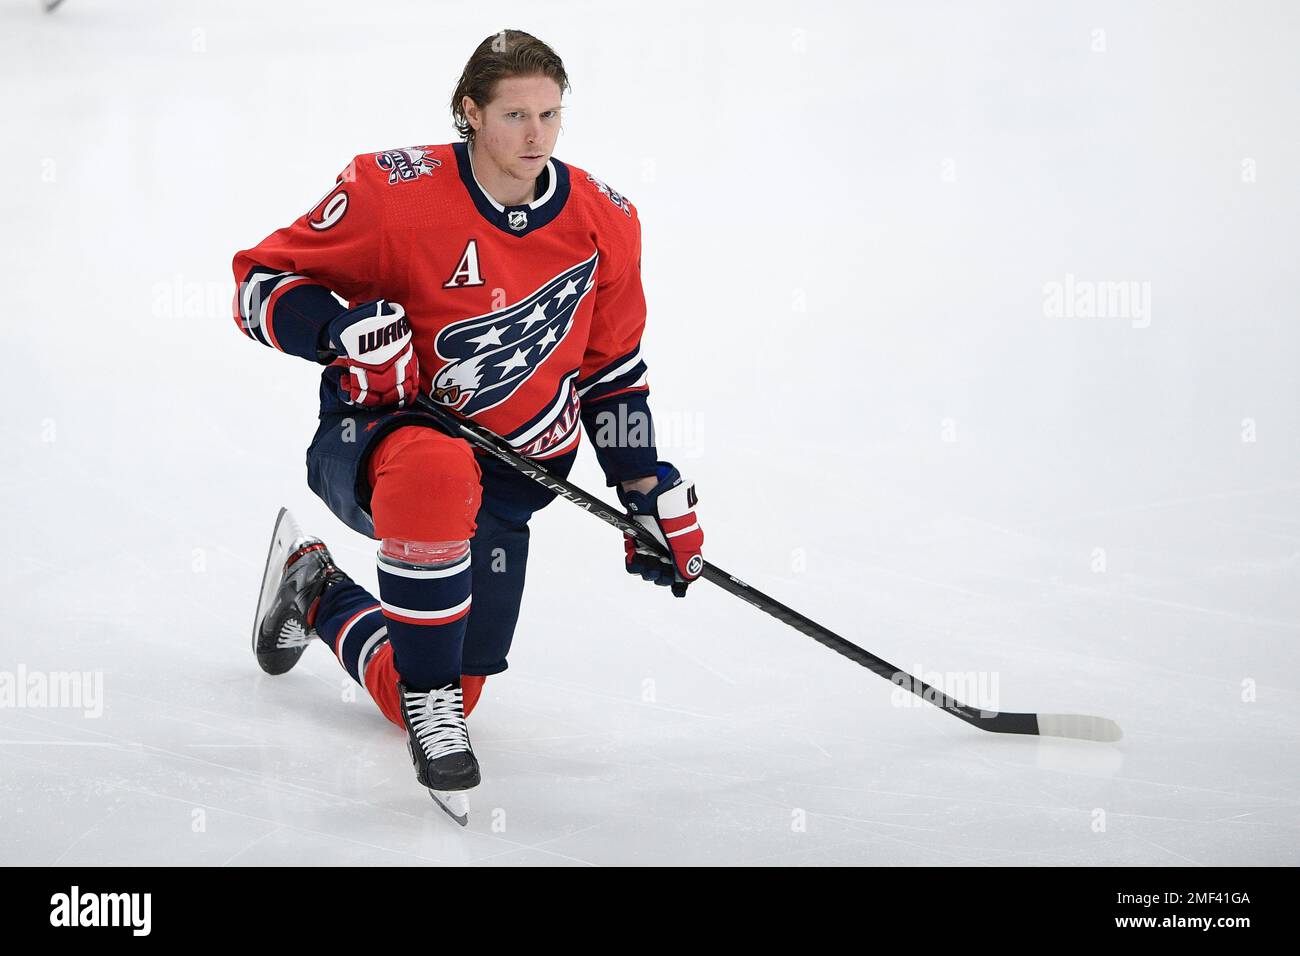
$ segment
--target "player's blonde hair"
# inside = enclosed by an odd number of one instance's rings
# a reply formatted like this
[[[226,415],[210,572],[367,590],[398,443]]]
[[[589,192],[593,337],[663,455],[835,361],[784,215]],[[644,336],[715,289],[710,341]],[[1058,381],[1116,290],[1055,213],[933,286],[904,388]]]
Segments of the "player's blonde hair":
[[[497,81],[508,77],[544,75],[558,83],[562,93],[570,88],[565,69],[561,59],[548,44],[523,31],[507,29],[487,37],[479,44],[465,66],[451,99],[451,109],[454,123],[462,139],[472,141],[475,133],[462,108],[463,97],[469,96],[480,108],[491,102]]]

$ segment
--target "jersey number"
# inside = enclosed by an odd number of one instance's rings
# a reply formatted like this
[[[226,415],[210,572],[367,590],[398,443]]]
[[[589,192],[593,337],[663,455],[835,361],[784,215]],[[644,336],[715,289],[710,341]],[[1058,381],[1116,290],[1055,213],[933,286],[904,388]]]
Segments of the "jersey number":
[[[346,212],[348,204],[348,197],[343,188],[343,184],[338,184],[312,209],[307,218],[312,229],[319,231],[327,230],[339,222]]]

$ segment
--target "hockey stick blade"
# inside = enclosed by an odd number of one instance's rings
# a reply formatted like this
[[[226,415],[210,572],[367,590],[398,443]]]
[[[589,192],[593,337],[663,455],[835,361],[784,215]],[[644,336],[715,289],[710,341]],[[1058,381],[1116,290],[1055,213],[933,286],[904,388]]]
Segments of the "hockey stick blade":
[[[967,705],[930,686],[712,564],[706,561],[701,577],[836,652],[979,729],[995,733],[1048,736],[1107,742],[1119,740],[1122,735],[1119,725],[1105,717],[1064,714],[1008,713],[981,710]],[[431,415],[450,436],[461,437],[552,492],[623,532],[635,542],[635,549],[672,562],[666,550],[647,529],[570,482],[550,474],[543,465],[526,458],[497,435],[439,405],[429,396],[420,394],[414,404]]]
[[[1039,735],[1102,742],[1115,742],[1122,738],[1122,730],[1115,721],[1102,717],[1071,714],[1038,714],[1037,719]]]

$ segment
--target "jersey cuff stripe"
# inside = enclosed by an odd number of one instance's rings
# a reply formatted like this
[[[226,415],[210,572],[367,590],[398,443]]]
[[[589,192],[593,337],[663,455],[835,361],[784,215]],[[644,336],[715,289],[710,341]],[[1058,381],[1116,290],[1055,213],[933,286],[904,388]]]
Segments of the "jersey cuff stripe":
[[[648,379],[648,370],[643,362],[639,362],[634,367],[622,375],[593,384],[586,389],[586,394],[580,396],[587,402],[596,401],[610,392],[642,384]]]
[[[638,383],[606,393],[602,393],[587,400],[587,405],[591,405],[597,402],[602,402],[621,395],[634,394],[647,394],[649,390],[648,386],[645,382],[645,376],[642,376]]]
[[[578,382],[578,391],[580,396],[599,383],[613,379],[629,371],[640,361],[639,344],[634,350],[615,360]]]
[[[232,302],[232,316],[237,327],[248,337],[254,341],[264,345],[270,345],[260,330],[254,327],[249,323],[243,311],[241,299],[242,291],[237,289]]]
[[[276,283],[269,295],[265,297],[261,309],[261,324],[272,344],[277,350],[285,351],[274,334],[274,321],[275,307],[282,296],[291,289],[304,284],[309,284],[310,280],[303,276],[291,275]]]
[[[283,294],[294,287],[317,284],[307,277],[285,271],[274,271],[256,265],[236,292],[236,304],[242,328],[256,340],[281,351],[286,351],[280,343],[273,330],[274,307]]]

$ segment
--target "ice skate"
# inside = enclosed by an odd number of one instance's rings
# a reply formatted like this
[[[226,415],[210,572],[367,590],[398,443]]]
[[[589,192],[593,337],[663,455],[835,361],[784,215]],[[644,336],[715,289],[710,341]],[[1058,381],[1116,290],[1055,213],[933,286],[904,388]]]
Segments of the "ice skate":
[[[307,646],[318,635],[307,623],[308,611],[331,579],[342,574],[334,565],[329,551],[319,539],[305,536],[287,509],[281,508],[276,521],[264,571],[252,636],[252,647],[259,666],[268,674],[277,675],[285,673],[295,665]]]
[[[480,783],[480,770],[471,747],[464,713],[461,687],[451,686],[425,691],[414,690],[399,682],[402,720],[408,732],[408,748],[420,783],[428,788],[435,802],[462,827],[468,824],[468,799],[465,792]]]

